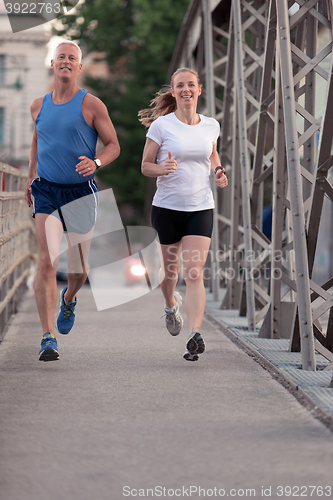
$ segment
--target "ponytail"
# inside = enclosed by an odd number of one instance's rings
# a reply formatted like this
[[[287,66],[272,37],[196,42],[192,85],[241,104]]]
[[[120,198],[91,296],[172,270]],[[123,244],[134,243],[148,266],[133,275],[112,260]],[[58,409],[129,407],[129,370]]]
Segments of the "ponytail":
[[[173,77],[182,72],[188,72],[193,73],[196,77],[200,86],[201,86],[198,73],[194,70],[189,68],[178,68],[173,74],[171,78],[171,85],[166,86],[156,93],[156,97],[151,100],[149,108],[144,109],[138,112],[139,121],[148,129],[152,122],[160,116],[164,116],[173,112],[177,109],[176,99],[172,95],[171,90],[173,83]]]
[[[138,112],[139,120],[147,129],[154,120],[160,116],[163,116],[171,113],[175,111],[177,107],[176,104],[176,99],[172,96],[171,91],[171,86],[166,86],[166,87],[157,92],[155,98],[150,101],[150,107],[142,110]]]

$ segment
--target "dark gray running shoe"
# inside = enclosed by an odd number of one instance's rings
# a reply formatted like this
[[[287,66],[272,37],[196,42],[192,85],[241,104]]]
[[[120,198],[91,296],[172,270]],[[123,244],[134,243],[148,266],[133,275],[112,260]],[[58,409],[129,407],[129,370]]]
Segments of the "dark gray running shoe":
[[[183,357],[185,360],[192,361],[197,361],[199,358],[200,357],[196,354],[191,354],[188,350],[184,353]]]
[[[183,319],[179,312],[179,309],[182,303],[182,296],[177,292],[174,293],[175,301],[175,308],[171,311],[165,311],[166,315],[166,327],[169,332],[173,337],[179,334],[183,326]]]
[[[187,351],[184,353],[183,358],[189,361],[196,361],[200,358],[199,357],[198,355],[203,353],[205,350],[205,344],[203,339],[200,333],[195,331],[193,329],[188,339],[186,347]]]

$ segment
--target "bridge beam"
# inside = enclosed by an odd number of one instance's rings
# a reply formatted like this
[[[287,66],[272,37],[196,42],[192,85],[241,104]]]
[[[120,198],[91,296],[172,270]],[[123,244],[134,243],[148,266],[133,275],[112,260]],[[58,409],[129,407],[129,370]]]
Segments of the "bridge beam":
[[[169,72],[186,63],[195,67],[207,85],[202,94],[202,113],[210,109],[209,99],[214,101],[213,116],[221,122],[220,157],[229,179],[229,187],[216,193],[216,210],[220,281],[228,289],[220,308],[239,308],[239,315],[247,314],[249,328],[260,327],[259,336],[273,338],[290,337],[290,350],[301,349],[303,369],[315,370],[314,345],[331,363],[333,346],[333,269],[328,269],[325,284],[316,283],[313,271],[318,253],[318,238],[327,217],[327,205],[333,202],[333,188],[329,173],[333,164],[331,149],[333,139],[332,26],[332,3],[321,0],[256,0],[252,2],[245,0],[193,0],[186,16]],[[248,250],[253,251],[251,288],[244,286]],[[263,208],[272,207],[271,233],[266,231]],[[203,7],[211,13],[209,26],[204,22]],[[212,56],[208,57],[205,45],[212,40]],[[241,159],[248,159],[244,176]]]

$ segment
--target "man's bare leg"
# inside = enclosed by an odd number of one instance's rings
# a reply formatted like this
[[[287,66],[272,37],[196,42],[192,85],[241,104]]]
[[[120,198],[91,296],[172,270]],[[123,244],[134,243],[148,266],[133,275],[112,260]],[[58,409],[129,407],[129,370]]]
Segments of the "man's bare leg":
[[[90,250],[91,240],[93,229],[87,235],[78,235],[71,233],[66,237],[68,246],[67,252],[68,274],[67,272],[68,282],[67,290],[64,295],[64,299],[68,302],[74,302],[77,292],[81,289],[87,278],[89,270],[88,261],[89,252]]]
[[[68,285],[60,292],[60,310],[56,322],[58,331],[63,334],[68,334],[71,330],[74,324],[75,318],[76,295],[86,280],[88,273],[88,259],[93,229],[90,232],[84,235],[73,233],[66,234],[66,238],[68,247],[67,249]]]
[[[57,294],[56,270],[58,262],[60,243],[63,231],[61,222],[55,217],[45,214],[36,213],[35,218],[35,224],[39,255],[38,268],[34,283],[34,290],[37,307],[43,331],[43,333],[49,332],[53,332],[54,318],[58,292]],[[52,217],[52,231],[46,236],[45,222],[48,217]],[[52,233],[52,237],[48,236]]]

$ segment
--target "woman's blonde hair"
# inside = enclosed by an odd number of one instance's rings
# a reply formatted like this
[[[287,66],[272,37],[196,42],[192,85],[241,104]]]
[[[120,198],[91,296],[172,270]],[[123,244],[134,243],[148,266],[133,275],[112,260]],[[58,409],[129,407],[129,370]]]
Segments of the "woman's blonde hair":
[[[171,78],[171,84],[165,86],[159,91],[155,95],[155,97],[151,100],[149,108],[138,111],[139,121],[148,129],[152,122],[160,116],[164,116],[173,112],[177,109],[176,100],[172,95],[171,90],[173,87],[173,83],[174,77],[180,73],[189,72],[195,75],[198,81],[199,86],[201,86],[199,77],[198,73],[194,70],[186,67],[182,67],[177,69],[173,74]]]

